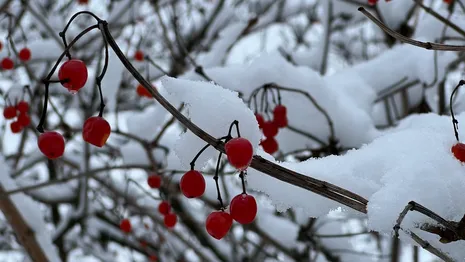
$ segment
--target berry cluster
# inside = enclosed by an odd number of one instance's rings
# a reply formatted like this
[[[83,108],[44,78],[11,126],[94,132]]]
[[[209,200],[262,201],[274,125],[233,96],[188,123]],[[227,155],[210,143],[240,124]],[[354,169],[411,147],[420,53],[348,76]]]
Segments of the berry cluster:
[[[244,178],[244,173],[251,163],[253,156],[253,147],[249,140],[240,137],[238,122],[234,121],[231,125],[228,136],[219,139],[225,139],[225,151],[228,160],[231,165],[240,171],[240,176],[243,188],[243,192],[232,199],[229,206],[229,214],[225,208],[221,196],[218,181],[219,164],[221,159],[222,153],[219,156],[214,179],[216,183],[218,198],[221,206],[220,210],[211,212],[206,220],[206,230],[214,238],[219,240],[226,236],[232,226],[233,220],[241,224],[248,224],[252,223],[256,216],[257,212],[257,205],[254,197],[246,193]],[[195,162],[202,152],[206,150],[210,145],[206,145],[194,158],[191,163],[191,170],[185,173],[181,179],[180,184],[180,191],[188,198],[193,198],[203,196],[206,187],[204,177],[200,172],[194,169]],[[237,127],[238,138],[231,138],[231,130],[234,125]]]
[[[265,152],[272,154],[276,152],[279,148],[278,143],[275,138],[279,131],[279,128],[283,128],[288,125],[287,112],[287,108],[279,103],[273,110],[273,118],[269,120],[265,121],[264,116],[259,113],[255,113],[255,116],[258,123],[259,127],[262,131],[265,138],[260,144]]]
[[[10,128],[12,132],[13,133],[18,133],[22,131],[25,127],[29,126],[29,125],[31,121],[30,117],[28,113],[29,109],[29,103],[23,100],[22,100],[15,105],[5,106],[3,113],[4,118],[8,120],[15,120],[10,124]]]
[[[31,52],[29,48],[25,47],[26,48],[23,48],[19,51],[18,56],[19,60],[26,62],[30,60],[31,58]],[[12,58],[8,57],[4,57],[1,61],[0,64],[2,69],[5,70],[10,70],[14,68],[14,62]],[[1,46],[0,49],[1,51]]]
[[[159,203],[158,210],[164,217],[164,223],[167,228],[172,228],[176,225],[177,221],[177,217],[176,214],[172,213],[171,210],[171,206],[168,201],[165,200]],[[147,183],[151,189],[158,189],[161,187],[162,183],[162,178],[161,176],[156,174],[151,174],[147,179]]]

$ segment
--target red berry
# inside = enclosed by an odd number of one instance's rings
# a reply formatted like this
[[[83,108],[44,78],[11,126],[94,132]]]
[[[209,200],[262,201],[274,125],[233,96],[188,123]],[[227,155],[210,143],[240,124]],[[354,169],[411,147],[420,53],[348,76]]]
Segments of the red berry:
[[[266,138],[266,139],[261,141],[260,144],[265,152],[269,154],[272,154],[278,151],[278,145],[277,141],[273,138]]]
[[[160,188],[162,181],[162,180],[161,176],[157,175],[151,175],[147,178],[147,182],[150,188]]]
[[[277,127],[281,128],[286,127],[288,123],[287,118],[287,109],[285,106],[281,105],[277,105],[273,111],[273,121],[276,125]]]
[[[31,52],[29,48],[26,47],[26,48],[21,49],[18,54],[20,60],[25,62],[30,60],[31,56]]]
[[[17,112],[15,107],[13,106],[9,106],[4,108],[3,115],[5,119],[12,119],[17,116]]]
[[[152,98],[152,96],[149,91],[145,89],[142,85],[139,84],[137,87],[136,91],[139,96],[141,97],[145,97]]]
[[[241,224],[248,224],[252,223],[256,216],[257,212],[257,205],[254,197],[250,195],[244,194],[239,194],[231,200],[230,207],[230,211],[232,218],[236,221]]]
[[[20,113],[22,114],[19,114],[18,119],[19,124],[23,127],[29,126],[29,125],[31,121],[31,120],[28,114],[24,113]]]
[[[264,133],[265,137],[270,138],[275,137],[278,133],[278,126],[272,121],[265,121],[263,125],[263,135]]]
[[[147,242],[144,240],[140,240],[140,244],[142,248],[146,248],[147,246]]]
[[[376,4],[378,0],[368,0],[368,4],[371,5],[375,5]]]
[[[195,170],[190,170],[183,175],[180,181],[180,188],[183,194],[188,198],[193,198],[202,196],[205,191],[206,186],[204,177],[203,177],[201,173]]]
[[[443,2],[447,4],[451,4],[452,2],[452,0],[443,0]]]
[[[10,124],[10,128],[12,132],[13,133],[17,133],[21,132],[22,128],[22,127],[19,121],[15,121]]]
[[[38,146],[40,150],[44,155],[50,159],[55,159],[60,157],[63,155],[65,148],[65,142],[63,136],[57,132],[53,131],[48,131],[46,132],[41,134],[38,139]]]
[[[151,255],[149,259],[151,262],[155,262],[159,260],[158,259],[156,255]]]
[[[451,151],[456,158],[460,161],[465,163],[465,144],[461,143],[458,143],[453,146],[452,145]]]
[[[99,147],[103,147],[109,137],[111,132],[111,128],[108,122],[102,117],[97,116],[95,117],[91,117],[86,120],[83,127],[83,140],[95,146]]]
[[[144,59],[144,54],[141,50],[137,50],[134,55],[134,59],[137,61],[143,61]]]
[[[278,116],[286,116],[287,114],[287,108],[284,106],[282,105],[278,105],[274,108],[273,113],[274,117],[276,118]]]
[[[0,52],[3,48],[3,44],[4,43],[0,42]]]
[[[1,63],[1,67],[5,70],[10,70],[14,68],[14,63],[12,59],[7,57],[3,59],[2,59]]]
[[[258,123],[260,129],[264,128],[263,127],[264,122],[265,122],[264,118],[261,114],[257,113],[255,113],[255,116]]]
[[[278,128],[282,128],[287,127],[288,123],[287,117],[281,117],[273,119],[273,121]]]
[[[20,101],[16,106],[16,110],[20,112],[21,113],[27,113],[29,109],[29,103],[23,100],[24,101]]]
[[[130,222],[129,219],[123,219],[120,223],[120,227],[121,231],[123,231],[125,233],[130,233],[132,227]]]
[[[65,62],[60,68],[58,73],[58,77],[60,81],[67,81],[61,84],[67,88],[70,92],[75,93],[84,86],[86,82],[88,77],[88,73],[87,68],[84,62],[80,60],[72,59]]]
[[[222,239],[229,231],[232,225],[233,221],[231,215],[223,211],[214,211],[207,217],[206,222],[206,229],[209,234],[213,237],[218,240]]]
[[[158,209],[158,210],[161,214],[165,215],[169,214],[170,210],[171,212],[171,207],[169,203],[167,201],[163,201],[159,204]]]
[[[225,151],[230,164],[239,170],[245,170],[250,164],[252,160],[253,154],[253,147],[249,140],[241,137],[237,137],[239,138],[234,138],[228,141],[225,145]]]
[[[78,0],[78,3],[81,4],[88,4],[88,0]]]
[[[165,215],[164,219],[164,223],[166,227],[171,228],[172,228],[176,225],[177,221],[177,217],[174,213],[170,213],[166,215]]]

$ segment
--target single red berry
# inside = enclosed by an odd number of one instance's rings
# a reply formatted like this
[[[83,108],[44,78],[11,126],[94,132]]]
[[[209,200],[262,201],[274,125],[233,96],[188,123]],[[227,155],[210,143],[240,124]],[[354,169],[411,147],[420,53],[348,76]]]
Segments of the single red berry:
[[[44,155],[50,159],[55,159],[60,157],[63,155],[65,148],[65,142],[63,136],[57,132],[53,131],[48,131],[46,132],[41,134],[38,139],[38,146],[40,150]]]
[[[134,55],[134,59],[137,61],[143,61],[144,59],[144,54],[141,50],[137,50]]]
[[[88,4],[88,0],[78,0],[78,3],[81,4]]]
[[[151,255],[149,259],[151,262],[155,262],[158,261],[158,257],[155,255]]]
[[[278,116],[286,116],[287,114],[287,108],[284,106],[282,105],[278,105],[274,108],[273,113],[274,117],[276,118]]]
[[[125,233],[130,233],[132,227],[130,222],[129,219],[123,219],[120,223],[120,227],[121,231],[123,231]]]
[[[253,154],[253,147],[249,140],[241,137],[237,137],[239,138],[234,138],[228,141],[225,145],[225,151],[230,164],[239,170],[245,170],[250,164],[252,160]]]
[[[288,123],[287,118],[287,109],[285,106],[281,105],[277,105],[273,111],[273,121],[279,129],[287,126]]]
[[[161,176],[157,175],[151,175],[147,178],[147,182],[150,188],[160,188],[162,181],[162,180]]]
[[[288,123],[288,121],[287,117],[277,117],[279,118],[274,118],[273,121],[278,128],[282,128],[287,127]]]
[[[18,117],[18,120],[17,120],[22,127],[26,127],[30,125],[31,120],[28,114],[26,113],[20,113]]]
[[[263,135],[264,133],[265,137],[270,138],[275,137],[278,133],[278,126],[272,121],[265,121],[263,125]]]
[[[31,56],[31,52],[29,48],[25,47],[26,48],[21,49],[18,54],[20,60],[25,62],[30,60]]]
[[[29,109],[29,103],[23,100],[19,102],[16,106],[16,110],[20,112],[21,113],[27,113]]]
[[[71,93],[75,93],[84,86],[86,82],[88,77],[88,73],[87,68],[84,62],[80,60],[76,59],[72,59],[65,62],[60,68],[58,74],[59,81],[63,81],[62,85],[68,89]]]
[[[452,2],[452,0],[443,0],[443,2],[447,4],[451,4]]]
[[[177,217],[174,213],[170,213],[166,215],[165,215],[164,219],[164,223],[166,227],[171,228],[172,228],[176,225],[177,221]]]
[[[192,198],[199,197],[203,195],[206,187],[205,180],[201,173],[195,170],[190,170],[183,175],[180,181],[180,188],[183,194],[188,198]]]
[[[14,68],[14,63],[12,59],[7,57],[5,58],[3,58],[1,62],[1,67],[5,70],[10,70]]]
[[[95,117],[91,117],[86,120],[83,127],[83,140],[95,146],[99,147],[103,147],[109,137],[111,132],[111,128],[108,122],[102,117],[97,116]]]
[[[12,119],[17,116],[17,112],[15,107],[13,106],[9,106],[4,108],[3,115],[5,119]]]
[[[19,121],[15,121],[10,124],[10,128],[12,132],[13,133],[17,133],[21,132],[23,128]]]
[[[137,87],[136,91],[139,96],[141,97],[145,97],[152,98],[152,96],[149,91],[145,89],[142,85],[139,84]]]
[[[205,226],[208,233],[213,237],[218,240],[222,239],[225,235],[226,236],[230,229],[232,225],[233,221],[231,215],[223,211],[214,211],[207,217]]]
[[[266,138],[260,142],[260,144],[265,152],[269,154],[272,154],[278,151],[278,145],[277,141],[273,138]]]
[[[368,4],[371,5],[375,5],[376,4],[378,0],[368,0]]]
[[[254,197],[250,195],[246,194],[239,194],[232,199],[230,205],[230,211],[232,218],[236,221],[241,224],[248,224],[252,223],[256,216],[257,212],[257,205]]]
[[[257,113],[255,113],[255,116],[258,123],[260,129],[264,128],[263,127],[264,122],[265,122],[264,118],[261,114]]]
[[[163,201],[159,204],[158,209],[158,210],[161,214],[166,215],[170,213],[171,209],[171,208],[170,204],[166,201]]]
[[[461,143],[458,143],[453,146],[452,145],[451,151],[456,158],[460,161],[464,163],[465,163],[465,144]]]

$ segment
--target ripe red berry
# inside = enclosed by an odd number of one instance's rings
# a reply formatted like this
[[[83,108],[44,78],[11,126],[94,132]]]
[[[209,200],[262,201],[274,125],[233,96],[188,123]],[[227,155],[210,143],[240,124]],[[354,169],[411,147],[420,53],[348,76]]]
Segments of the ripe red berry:
[[[149,91],[146,90],[143,86],[139,84],[137,87],[136,91],[139,96],[141,97],[145,97],[152,98],[152,96]]]
[[[120,227],[121,231],[123,231],[125,233],[130,233],[132,227],[130,222],[129,219],[123,219],[120,223]]]
[[[267,121],[263,123],[263,134],[266,136],[264,137],[270,138],[275,137],[278,133],[278,126],[272,121]]]
[[[61,84],[68,89],[72,93],[77,93],[80,88],[84,87],[88,77],[88,73],[87,68],[84,62],[80,60],[76,59],[72,59],[65,62],[60,68],[58,73],[58,77],[60,81],[67,81]]]
[[[65,142],[63,136],[57,132],[53,131],[48,131],[46,132],[41,134],[38,139],[38,146],[40,150],[44,155],[50,159],[55,159],[60,157],[63,155],[65,148]]]
[[[3,58],[1,62],[1,67],[5,70],[10,70],[14,68],[14,63],[12,59],[7,57],[5,58]]]
[[[21,132],[22,128],[22,127],[19,121],[15,121],[10,124],[10,128],[12,132],[13,133],[17,133]]]
[[[158,209],[158,211],[163,215],[167,215],[171,211],[171,207],[170,205],[167,201],[163,201],[159,204]]]
[[[239,194],[232,199],[230,205],[230,211],[232,218],[236,221],[241,224],[248,224],[252,223],[256,216],[257,212],[257,205],[254,197],[250,195],[246,194]]]
[[[174,213],[170,213],[166,215],[165,215],[164,219],[164,223],[166,227],[171,228],[172,228],[176,225],[177,221],[177,217]]]
[[[451,4],[452,2],[452,0],[443,0],[443,2],[447,4]]]
[[[78,0],[78,3],[81,4],[88,4],[88,0]]]
[[[23,100],[19,102],[16,106],[16,110],[20,112],[21,113],[27,113],[29,109],[29,103]]]
[[[287,127],[288,123],[287,117],[280,117],[278,118],[274,118],[273,121],[276,125],[278,128],[282,128]]]
[[[245,170],[250,164],[252,160],[253,154],[253,147],[249,140],[241,137],[237,137],[239,138],[234,138],[228,141],[225,145],[225,151],[230,164],[239,170]]]
[[[260,142],[260,144],[265,152],[269,154],[272,154],[278,151],[278,145],[277,141],[273,138],[266,138]]]
[[[15,107],[13,106],[9,106],[4,108],[3,115],[5,119],[12,119],[17,116],[17,112]]]
[[[378,0],[368,0],[368,4],[371,5],[375,5],[376,4]]]
[[[31,120],[28,114],[24,113],[23,113],[19,114],[19,115],[17,120],[22,127],[24,127],[29,126],[29,125],[31,121]]]
[[[273,113],[274,117],[276,118],[278,116],[286,116],[287,114],[287,108],[284,106],[282,105],[278,105],[274,108]]]
[[[143,61],[144,59],[144,54],[141,50],[137,50],[134,55],[134,59],[137,61]]]
[[[151,175],[147,178],[147,182],[150,188],[160,188],[162,181],[162,180],[161,176],[157,175]]]
[[[214,211],[207,217],[205,226],[208,233],[213,237],[218,240],[222,239],[229,231],[232,225],[233,221],[231,215],[223,211]]]
[[[273,121],[276,125],[277,127],[281,128],[286,127],[288,123],[287,118],[287,109],[285,106],[281,105],[277,105],[273,111]]]
[[[257,113],[255,113],[255,116],[258,123],[260,129],[264,128],[263,127],[264,122],[265,122],[264,118],[261,114]]]
[[[158,259],[156,255],[151,255],[149,259],[151,261],[149,262],[154,262],[158,261]]]
[[[206,186],[204,177],[203,177],[201,173],[195,170],[190,170],[183,175],[180,181],[180,188],[183,194],[188,198],[193,198],[202,196],[205,191]]]
[[[95,146],[99,147],[103,147],[109,137],[111,132],[111,128],[108,122],[104,118],[97,116],[91,117],[86,120],[83,127],[83,140]]]
[[[460,161],[464,163],[465,163],[465,144],[461,143],[458,143],[453,146],[452,145],[451,151],[456,158]]]
[[[26,48],[21,49],[18,54],[20,60],[25,62],[30,60],[31,56],[31,52],[29,48],[26,47]]]

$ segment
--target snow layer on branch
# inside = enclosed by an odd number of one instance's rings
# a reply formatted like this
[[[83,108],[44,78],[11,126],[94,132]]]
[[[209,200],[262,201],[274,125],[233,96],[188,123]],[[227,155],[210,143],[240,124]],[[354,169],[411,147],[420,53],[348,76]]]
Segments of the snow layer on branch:
[[[168,77],[163,77],[162,82],[163,86],[170,94],[186,104],[189,118],[198,126],[211,135],[217,138],[227,135],[230,125],[234,120],[238,120],[241,136],[247,138],[255,148],[258,146],[261,136],[256,119],[253,113],[238,96],[239,95],[235,92],[207,82],[185,80]],[[181,135],[175,147],[175,151],[184,166],[188,167],[190,163],[196,154],[206,143],[191,132],[186,132]],[[200,157],[196,162],[197,168],[203,167],[208,160],[217,156],[217,151],[209,147]],[[235,129],[233,129],[232,136],[237,136]]]
[[[61,261],[52,242],[51,236],[44,221],[41,217],[40,208],[38,204],[34,202],[31,198],[23,193],[18,193],[9,197],[17,209],[23,219],[34,233],[31,236],[35,237],[38,244],[39,244],[48,260],[48,261],[55,262]],[[3,157],[0,161],[0,167],[3,171],[0,177],[0,183],[4,190],[9,191],[17,189],[18,187],[13,179],[9,177],[9,167],[4,162]]]

